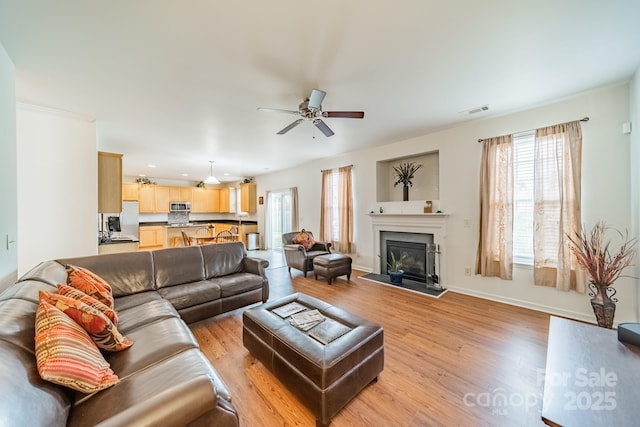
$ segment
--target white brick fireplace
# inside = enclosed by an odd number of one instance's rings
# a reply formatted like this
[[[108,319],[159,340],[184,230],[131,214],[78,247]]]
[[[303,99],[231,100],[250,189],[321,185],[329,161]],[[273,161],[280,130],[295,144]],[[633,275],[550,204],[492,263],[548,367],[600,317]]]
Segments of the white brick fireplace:
[[[380,214],[373,213],[369,214],[372,223],[373,259],[374,261],[373,272],[379,274],[383,274],[381,267],[381,238],[380,233],[387,231],[396,232],[432,234],[434,243],[439,246],[440,254],[439,266],[440,284],[444,286],[447,280],[446,273],[447,270],[446,265],[447,254],[446,241],[446,223],[448,214],[402,214],[384,213]]]

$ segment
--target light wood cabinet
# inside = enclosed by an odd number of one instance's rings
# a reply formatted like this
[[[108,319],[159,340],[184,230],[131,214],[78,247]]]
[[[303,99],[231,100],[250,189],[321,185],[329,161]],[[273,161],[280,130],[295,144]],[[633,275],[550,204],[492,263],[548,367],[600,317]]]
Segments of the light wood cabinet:
[[[220,189],[216,188],[214,189],[207,189],[211,192],[210,196],[211,200],[211,205],[210,205],[212,210],[209,212],[220,212]]]
[[[138,250],[138,242],[125,242],[127,243],[107,244],[102,244],[98,246],[98,255],[116,253],[130,252],[134,252]]]
[[[122,186],[122,200],[125,201],[138,201],[138,184],[136,183],[123,183]]]
[[[168,213],[170,210],[170,187],[164,186],[155,186],[155,213]]]
[[[166,239],[166,226],[141,226],[139,229],[139,248],[160,248],[164,246]]]
[[[149,184],[144,184],[139,186],[136,190],[136,199],[139,203],[139,213],[168,213],[170,210],[170,202],[191,202],[191,213],[224,213],[235,212],[235,188],[206,188],[176,187],[164,186]],[[253,205],[255,210],[255,189],[254,187]]]
[[[219,212],[220,206],[220,190],[211,188],[192,188],[192,198],[191,213],[208,213]]]
[[[256,183],[240,183],[241,201],[241,212],[255,213],[257,209],[256,208]]]
[[[170,202],[192,202],[192,187],[169,187],[170,192],[169,199]]]
[[[144,184],[139,186],[138,194],[139,200],[139,213],[155,213],[155,186],[150,184]]]
[[[170,209],[170,187],[150,184],[140,185],[138,192],[139,210],[140,213],[168,213]]]
[[[192,192],[191,213],[202,213],[206,212],[207,207],[208,203],[207,202],[207,198],[208,194],[207,189],[203,188],[193,188]]]
[[[105,152],[98,152],[98,213],[120,213],[122,210],[122,154],[109,153]]]
[[[249,224],[251,225],[240,225],[238,231],[239,235],[239,239],[244,243],[245,247],[248,247],[248,244],[247,233],[257,233],[258,229],[257,225]]]
[[[220,188],[219,200],[220,198],[220,203],[219,212],[224,213],[232,213],[236,211],[236,189],[231,187]]]

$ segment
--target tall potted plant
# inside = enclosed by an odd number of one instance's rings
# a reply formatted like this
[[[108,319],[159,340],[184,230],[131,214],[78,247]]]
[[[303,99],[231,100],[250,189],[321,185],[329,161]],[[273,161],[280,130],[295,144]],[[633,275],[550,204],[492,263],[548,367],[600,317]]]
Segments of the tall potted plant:
[[[623,235],[620,231],[615,230],[623,241],[617,253],[611,253],[610,248],[611,240],[604,241],[606,232],[610,229],[604,221],[596,224],[588,235],[587,231],[576,232],[574,236],[567,236],[570,242],[570,248],[575,255],[580,266],[585,269],[590,277],[589,288],[590,288],[591,304],[599,326],[611,329],[613,324],[617,299],[613,297],[617,291],[611,286],[621,275],[622,271],[631,264],[636,255],[637,238],[629,239],[627,232]]]
[[[417,164],[414,162],[401,162],[400,164],[392,167],[394,171],[394,176],[397,180],[393,183],[395,188],[398,184],[403,184],[403,201],[408,201],[409,187],[412,186],[412,180],[415,174],[419,169],[424,166],[421,164]]]

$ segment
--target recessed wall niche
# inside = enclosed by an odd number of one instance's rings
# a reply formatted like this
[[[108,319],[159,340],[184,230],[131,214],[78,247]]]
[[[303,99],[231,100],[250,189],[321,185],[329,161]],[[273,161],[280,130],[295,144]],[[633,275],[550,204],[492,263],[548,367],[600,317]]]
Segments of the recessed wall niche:
[[[376,202],[403,201],[403,193],[402,183],[394,187],[395,178],[393,168],[403,162],[413,162],[424,165],[416,173],[412,181],[413,185],[409,190],[409,200],[439,200],[439,151],[430,152],[376,162]]]

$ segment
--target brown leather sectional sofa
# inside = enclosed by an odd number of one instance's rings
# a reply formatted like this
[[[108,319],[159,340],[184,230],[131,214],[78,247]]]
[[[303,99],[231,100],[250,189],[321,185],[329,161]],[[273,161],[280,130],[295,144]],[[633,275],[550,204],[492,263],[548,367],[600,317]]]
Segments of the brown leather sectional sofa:
[[[122,426],[127,425],[198,426],[238,426],[238,418],[229,390],[213,367],[201,352],[187,324],[239,307],[268,299],[269,287],[265,272],[268,261],[248,257],[242,243],[223,244],[93,256],[44,262],[27,273],[0,296],[0,426]],[[118,384],[102,391],[86,395],[42,380],[38,374],[34,349],[34,326],[39,290],[54,291],[56,284],[66,282],[65,264],[73,264],[90,269],[112,285],[116,309],[119,315],[118,330],[135,342],[132,347],[121,352],[103,353],[120,380]]]

